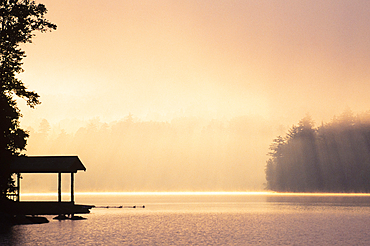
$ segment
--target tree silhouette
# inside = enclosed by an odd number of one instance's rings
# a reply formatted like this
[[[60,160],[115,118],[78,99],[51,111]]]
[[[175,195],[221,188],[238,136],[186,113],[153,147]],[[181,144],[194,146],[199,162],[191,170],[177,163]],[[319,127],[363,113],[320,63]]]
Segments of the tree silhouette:
[[[56,29],[56,25],[49,22],[44,16],[47,11],[46,7],[42,4],[37,4],[33,1],[25,0],[2,0],[0,3],[0,79],[1,83],[0,98],[0,128],[1,132],[0,153],[0,198],[4,198],[9,188],[11,188],[13,183],[9,167],[12,156],[18,155],[25,149],[28,133],[19,127],[19,120],[22,115],[16,103],[15,97],[19,97],[24,99],[29,107],[34,108],[39,103],[39,95],[35,92],[27,90],[22,81],[15,76],[22,72],[23,58],[26,57],[25,52],[20,48],[20,44],[25,43],[31,43],[35,31],[39,31],[43,32]]]
[[[306,117],[301,120],[297,126],[293,126],[284,137],[276,138],[270,148],[270,158],[267,162],[265,170],[267,185],[267,189],[279,191],[308,192],[370,192],[370,118],[368,113],[355,117],[351,110],[346,109],[339,117],[334,117],[330,123],[314,128],[313,123],[310,117]]]

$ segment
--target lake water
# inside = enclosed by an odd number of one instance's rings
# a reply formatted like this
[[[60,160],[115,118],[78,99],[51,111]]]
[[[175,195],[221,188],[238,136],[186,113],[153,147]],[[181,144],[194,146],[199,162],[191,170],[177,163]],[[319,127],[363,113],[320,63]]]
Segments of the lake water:
[[[93,204],[99,207],[91,209],[91,214],[83,215],[87,220],[66,220],[62,221],[52,220],[53,216],[47,216],[50,222],[46,224],[18,225],[0,229],[0,245],[370,245],[370,195],[303,195],[256,193],[107,193],[105,194],[76,194],[76,201],[80,204]],[[102,206],[144,206],[146,208],[102,208]],[[23,200],[39,199],[39,197],[23,197]]]

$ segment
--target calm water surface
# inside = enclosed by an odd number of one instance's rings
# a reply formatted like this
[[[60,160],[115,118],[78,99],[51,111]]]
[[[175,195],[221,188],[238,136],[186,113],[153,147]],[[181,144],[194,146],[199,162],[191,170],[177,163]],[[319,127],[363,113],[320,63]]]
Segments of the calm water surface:
[[[61,221],[53,220],[51,216],[47,216],[51,223],[35,225],[17,225],[0,230],[0,245],[370,245],[370,196],[365,195],[359,196],[335,195],[326,196],[306,195],[246,194],[198,194],[194,195],[174,194],[167,195],[161,194],[125,194],[88,195],[76,194],[77,203],[84,204],[93,204],[97,206],[90,214],[84,216],[87,220],[73,221],[69,220]],[[145,205],[145,208],[103,208],[98,206],[134,206]]]

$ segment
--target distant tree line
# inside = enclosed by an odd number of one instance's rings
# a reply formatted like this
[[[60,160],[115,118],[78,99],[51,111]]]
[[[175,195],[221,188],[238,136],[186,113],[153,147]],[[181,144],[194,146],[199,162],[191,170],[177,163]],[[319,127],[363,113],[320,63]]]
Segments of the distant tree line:
[[[270,190],[290,192],[370,192],[370,111],[356,116],[348,109],[338,117],[334,117],[332,121],[319,127],[314,127],[314,124],[310,116],[306,116],[295,125],[289,129],[285,137],[278,136],[270,146],[269,158],[265,169],[267,184],[266,188]]]
[[[80,191],[103,190],[116,191],[146,191],[150,190],[167,191],[186,191],[190,190],[205,191],[240,191],[262,189],[264,180],[264,170],[266,158],[265,151],[271,140],[280,130],[275,129],[275,124],[258,116],[246,116],[238,117],[228,120],[205,119],[196,117],[183,117],[173,119],[169,122],[143,121],[130,114],[118,121],[106,123],[101,121],[97,118],[84,122],[82,126],[76,129],[69,129],[68,125],[75,126],[79,123],[74,121],[57,124],[49,124],[47,120],[42,120],[37,128],[28,128],[30,135],[27,147],[27,155],[78,155],[87,168],[86,174],[80,173],[76,179],[76,188]],[[45,185],[46,176],[38,180],[36,176],[28,177],[24,175],[22,191],[29,192],[41,191],[54,192],[56,187],[55,177],[50,177],[50,185]],[[35,190],[25,190],[29,187]]]

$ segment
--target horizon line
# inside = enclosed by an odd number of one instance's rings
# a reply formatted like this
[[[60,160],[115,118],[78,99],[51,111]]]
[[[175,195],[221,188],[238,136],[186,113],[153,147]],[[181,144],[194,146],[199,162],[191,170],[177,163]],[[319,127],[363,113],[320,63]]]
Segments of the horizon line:
[[[295,192],[286,192],[264,191],[137,191],[121,191],[123,192],[116,191],[112,192],[106,191],[94,191],[90,192],[75,192],[74,195],[88,196],[89,195],[102,195],[111,196],[118,195],[116,196],[133,195],[261,195],[292,196],[370,196],[370,193],[342,193],[336,192],[336,193],[310,192],[306,193],[302,192],[293,193]],[[21,193],[21,196],[56,196],[59,194],[52,192],[32,192],[28,193]],[[62,192],[62,196],[71,196],[70,192]]]

